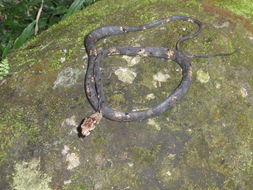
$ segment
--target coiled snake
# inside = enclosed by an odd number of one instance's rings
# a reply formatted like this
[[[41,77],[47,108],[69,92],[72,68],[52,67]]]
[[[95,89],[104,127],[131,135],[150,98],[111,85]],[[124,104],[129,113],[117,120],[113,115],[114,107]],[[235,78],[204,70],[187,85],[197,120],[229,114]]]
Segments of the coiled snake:
[[[88,65],[85,80],[85,87],[87,98],[96,112],[90,116],[84,119],[81,125],[81,136],[88,136],[90,133],[100,121],[102,117],[117,121],[127,121],[142,120],[159,115],[160,114],[171,108],[181,100],[187,92],[192,80],[192,68],[190,62],[190,58],[205,58],[215,56],[229,56],[235,52],[209,55],[193,55],[180,51],[180,44],[186,40],[191,39],[199,35],[202,30],[202,23],[199,21],[193,18],[185,16],[173,16],[156,21],[146,25],[130,27],[128,26],[106,26],[98,28],[88,34],[85,41],[85,45],[88,56]],[[110,55],[126,55],[131,56],[152,57],[170,59],[176,62],[182,69],[182,77],[181,81],[177,87],[164,101],[157,105],[146,110],[138,111],[122,111],[111,108],[107,105],[103,89],[100,68],[101,60]],[[193,34],[180,38],[176,44],[175,50],[173,49],[161,47],[111,47],[99,53],[96,48],[96,43],[103,38],[110,36],[149,29],[153,27],[167,23],[176,20],[181,20],[197,24],[198,30]]]

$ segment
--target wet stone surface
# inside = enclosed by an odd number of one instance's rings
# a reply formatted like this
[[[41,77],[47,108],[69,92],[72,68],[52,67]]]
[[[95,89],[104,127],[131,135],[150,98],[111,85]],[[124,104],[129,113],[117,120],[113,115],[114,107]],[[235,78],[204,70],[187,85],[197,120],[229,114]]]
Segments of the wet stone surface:
[[[58,189],[69,190],[143,190],[187,190],[224,190],[238,189],[249,190],[253,189],[252,177],[253,173],[253,83],[252,72],[253,48],[251,38],[253,34],[240,23],[235,23],[234,17],[225,17],[198,1],[147,0],[139,1],[103,0],[75,14],[59,24],[54,26],[26,44],[37,46],[33,49],[23,48],[12,53],[7,57],[11,72],[17,72],[12,76],[4,79],[0,86],[1,97],[0,102],[0,189],[31,190],[37,189],[50,190]],[[204,22],[203,32],[198,38],[187,41],[182,45],[182,49],[193,54],[202,53],[208,54],[233,51],[236,47],[241,47],[239,52],[229,57],[217,57],[206,59],[193,59],[193,82],[185,98],[171,110],[164,113],[157,117],[142,121],[123,123],[102,119],[100,123],[88,137],[83,139],[78,137],[77,129],[83,118],[95,113],[85,97],[83,82],[87,61],[87,57],[83,45],[83,39],[91,30],[103,25],[141,25],[168,16],[182,14],[191,16]],[[104,60],[102,72],[106,98],[112,108],[125,110],[129,109],[140,110],[153,106],[164,100],[179,83],[181,78],[180,66],[171,61],[148,58],[135,58],[120,56],[112,56]],[[194,32],[196,28],[192,23],[174,22],[153,29],[106,38],[98,43],[99,50],[114,46],[160,46],[174,48],[176,42],[180,37]],[[123,72],[115,72],[124,67],[128,78],[127,82],[122,81]]]

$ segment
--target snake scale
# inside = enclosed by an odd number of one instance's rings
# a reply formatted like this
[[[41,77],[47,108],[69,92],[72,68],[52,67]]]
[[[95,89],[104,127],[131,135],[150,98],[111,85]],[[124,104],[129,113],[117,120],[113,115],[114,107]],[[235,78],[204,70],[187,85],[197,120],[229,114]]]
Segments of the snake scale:
[[[85,80],[85,88],[87,97],[90,103],[96,112],[90,116],[84,119],[80,126],[81,126],[81,136],[88,136],[90,133],[100,121],[102,117],[121,122],[139,120],[143,120],[152,117],[157,116],[162,113],[171,108],[181,100],[185,95],[190,86],[192,79],[192,68],[190,62],[190,58],[205,58],[215,56],[228,56],[234,53],[224,53],[209,55],[192,55],[180,50],[180,44],[186,40],[196,37],[202,32],[202,24],[199,20],[185,16],[172,16],[167,18],[161,19],[145,25],[139,26],[106,26],[95,29],[88,34],[85,40],[85,45],[88,56],[88,65]],[[130,56],[153,57],[167,59],[169,59],[177,63],[182,68],[182,79],[177,87],[163,102],[148,109],[139,111],[122,111],[111,108],[107,105],[102,83],[100,67],[103,59],[108,56],[112,56],[115,55],[126,55]],[[176,44],[176,48],[175,49],[160,47],[111,47],[100,52],[97,51],[96,44],[99,40],[109,36],[145,30],[176,20],[180,20],[190,22],[195,24],[198,26],[198,30],[194,33],[180,38]]]

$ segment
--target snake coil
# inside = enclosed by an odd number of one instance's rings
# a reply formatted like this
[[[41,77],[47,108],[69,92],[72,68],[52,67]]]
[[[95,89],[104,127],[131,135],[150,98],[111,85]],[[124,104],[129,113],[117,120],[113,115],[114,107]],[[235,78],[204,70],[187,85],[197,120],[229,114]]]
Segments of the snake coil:
[[[171,108],[180,101],[184,97],[188,90],[192,80],[192,68],[190,62],[190,58],[205,58],[215,56],[229,56],[235,52],[209,55],[191,55],[180,50],[180,43],[198,36],[202,30],[202,24],[200,21],[190,17],[184,16],[172,16],[141,26],[106,26],[95,29],[88,34],[85,41],[85,45],[88,56],[88,65],[85,80],[85,87],[87,98],[96,112],[89,117],[86,118],[81,125],[81,134],[85,136],[89,135],[91,130],[95,129],[95,124],[98,124],[102,117],[117,121],[127,121],[142,120],[159,115],[160,114]],[[148,109],[139,111],[126,111],[116,110],[108,106],[105,98],[101,76],[100,67],[101,62],[105,57],[114,55],[126,55],[131,56],[152,57],[170,59],[178,64],[182,69],[182,77],[181,81],[177,87],[163,102]],[[176,44],[175,50],[170,48],[158,47],[111,47],[108,49],[98,52],[96,48],[96,43],[102,39],[109,36],[145,30],[160,25],[170,22],[170,21],[181,20],[194,23],[198,26],[198,30],[193,34],[180,38]]]

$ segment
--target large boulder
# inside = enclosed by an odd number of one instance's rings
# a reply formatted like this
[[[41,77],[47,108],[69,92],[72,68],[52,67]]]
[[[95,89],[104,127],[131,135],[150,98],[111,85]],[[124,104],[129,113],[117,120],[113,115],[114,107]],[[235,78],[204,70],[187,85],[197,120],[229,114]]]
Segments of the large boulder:
[[[252,75],[253,67],[253,44],[252,25],[242,21],[244,17],[238,17],[227,11],[221,12],[219,8],[201,1],[149,0],[103,0],[77,13],[39,35],[21,48],[8,55],[7,59],[13,75],[1,81],[0,90],[1,94],[0,105],[0,189],[51,190],[55,189],[76,190],[103,190],[130,189],[134,190],[211,189],[253,189],[253,79]],[[94,112],[85,95],[84,88],[84,77],[87,65],[87,56],[83,44],[84,38],[91,30],[103,25],[122,25],[133,26],[145,24],[171,15],[184,15],[193,17],[204,22],[203,31],[200,36],[183,44],[182,49],[193,54],[211,54],[223,52],[230,52],[239,47],[240,51],[230,57],[216,57],[205,59],[192,59],[193,71],[193,82],[185,98],[171,110],[164,113],[157,117],[142,121],[130,122],[117,122],[103,119],[88,138],[79,138],[76,130],[82,119]],[[148,108],[164,100],[179,83],[181,76],[180,68],[175,62],[151,58],[115,56],[106,58],[103,67],[103,81],[108,102],[112,107],[123,110]],[[193,23],[177,21],[142,32],[131,33],[106,38],[98,43],[99,50],[115,45],[134,46],[159,46],[173,48],[180,37],[194,32],[197,28]]]

